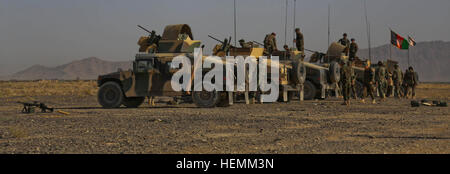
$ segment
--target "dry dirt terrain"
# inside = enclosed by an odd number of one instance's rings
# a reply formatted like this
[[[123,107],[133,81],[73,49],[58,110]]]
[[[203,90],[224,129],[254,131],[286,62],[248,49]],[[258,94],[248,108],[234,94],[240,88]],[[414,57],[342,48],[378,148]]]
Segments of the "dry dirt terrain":
[[[335,153],[433,153],[446,154],[450,153],[450,111],[448,107],[432,107],[422,106],[418,108],[410,108],[410,100],[389,98],[386,102],[375,104],[363,104],[353,99],[351,107],[341,106],[341,99],[333,99],[299,102],[246,105],[239,103],[227,108],[200,109],[191,104],[169,105],[164,102],[157,103],[156,108],[145,104],[136,109],[101,109],[95,97],[97,88],[94,81],[67,82],[49,81],[37,81],[35,82],[0,82],[0,153],[158,153]],[[450,97],[450,84],[421,84],[418,90],[418,99],[441,100],[449,101]],[[37,100],[70,114],[55,113],[44,113],[24,114],[20,113],[21,107],[16,101],[32,101]]]

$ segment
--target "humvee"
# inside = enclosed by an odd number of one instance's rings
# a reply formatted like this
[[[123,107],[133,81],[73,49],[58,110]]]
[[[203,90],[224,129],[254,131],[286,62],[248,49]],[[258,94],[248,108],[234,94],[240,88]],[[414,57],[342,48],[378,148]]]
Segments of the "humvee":
[[[339,88],[338,84],[340,80],[340,66],[338,62],[341,60],[348,59],[348,56],[343,55],[342,53],[345,48],[341,45],[337,43],[332,43],[328,49],[326,54],[318,52],[314,52],[311,56],[310,61],[304,63],[306,67],[306,80],[304,86],[304,96],[305,100],[311,100],[317,98],[324,99],[329,91],[333,91],[337,95]]]
[[[189,58],[193,63],[194,57],[194,48],[203,48],[200,41],[194,39],[189,25],[185,24],[178,24],[176,25],[170,25],[166,26],[162,36],[157,36],[153,30],[149,37],[141,37],[138,43],[140,47],[140,53],[136,54],[133,64],[133,69],[125,71],[121,70],[117,72],[99,76],[97,82],[99,87],[98,96],[98,102],[105,108],[117,108],[123,105],[130,108],[139,107],[144,101],[146,97],[163,96],[176,97],[180,99],[193,101],[199,107],[204,107],[227,106],[233,104],[234,99],[233,97],[236,92],[215,91],[192,91],[174,91],[171,85],[172,76],[180,69],[174,69],[171,65],[172,60],[177,56],[182,55]],[[302,62],[298,62],[293,65],[284,65],[280,66],[280,84],[288,84],[287,79],[293,79],[295,78],[287,75],[289,73],[301,80],[304,76],[303,66]],[[248,50],[243,50],[238,54],[243,56],[250,55],[257,57],[263,52],[256,48]],[[286,99],[288,87],[282,89]],[[294,73],[293,67],[299,67],[295,69],[300,73]],[[297,80],[293,86],[297,86]],[[237,51],[232,52],[237,53]]]

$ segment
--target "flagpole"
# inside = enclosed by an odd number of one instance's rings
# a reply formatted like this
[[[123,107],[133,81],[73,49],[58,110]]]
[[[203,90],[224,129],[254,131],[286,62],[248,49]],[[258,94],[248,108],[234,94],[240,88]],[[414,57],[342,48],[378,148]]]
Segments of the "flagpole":
[[[408,46],[408,67],[410,67],[410,46]]]

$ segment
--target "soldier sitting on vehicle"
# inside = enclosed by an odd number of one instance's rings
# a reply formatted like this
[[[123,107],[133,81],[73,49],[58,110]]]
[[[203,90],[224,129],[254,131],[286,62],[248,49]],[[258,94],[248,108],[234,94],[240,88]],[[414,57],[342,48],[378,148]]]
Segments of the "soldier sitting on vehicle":
[[[242,49],[243,48],[253,48],[253,43],[251,42],[245,42],[244,38],[243,40],[242,38],[240,41],[239,39],[239,43]]]

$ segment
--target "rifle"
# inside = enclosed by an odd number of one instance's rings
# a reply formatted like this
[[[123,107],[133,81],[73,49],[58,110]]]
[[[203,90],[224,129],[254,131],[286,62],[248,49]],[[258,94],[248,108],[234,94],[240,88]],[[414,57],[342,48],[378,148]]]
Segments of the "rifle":
[[[261,46],[264,46],[264,44],[262,44],[256,41],[252,41],[252,42],[257,44]]]
[[[232,48],[234,48],[236,47],[230,44],[231,42],[231,38],[230,36],[228,40],[226,39],[223,41],[220,40],[210,35],[207,36],[218,42],[224,45],[224,47],[228,45]]]
[[[145,28],[140,25],[137,25],[139,28],[149,33],[149,34],[153,34],[154,32],[155,31],[152,32]]]
[[[32,103],[20,102],[16,102],[23,105],[22,113],[33,113],[35,108],[40,108],[42,113],[47,113],[47,111],[52,112],[55,110],[53,108],[49,108],[46,104],[35,101]]]

